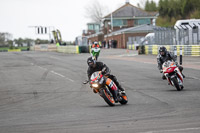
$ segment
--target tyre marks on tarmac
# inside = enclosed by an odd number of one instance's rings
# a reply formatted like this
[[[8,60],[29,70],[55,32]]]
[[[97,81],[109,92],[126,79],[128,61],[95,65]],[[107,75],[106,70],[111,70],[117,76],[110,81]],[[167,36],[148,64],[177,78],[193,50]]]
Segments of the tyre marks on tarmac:
[[[70,81],[70,82],[74,82],[74,80],[59,73],[52,70],[51,71],[44,67],[36,65],[33,63],[30,64],[33,65],[34,65],[43,70],[45,70],[44,75],[43,73],[42,79],[44,80],[49,72],[51,72],[53,74],[66,79]]]

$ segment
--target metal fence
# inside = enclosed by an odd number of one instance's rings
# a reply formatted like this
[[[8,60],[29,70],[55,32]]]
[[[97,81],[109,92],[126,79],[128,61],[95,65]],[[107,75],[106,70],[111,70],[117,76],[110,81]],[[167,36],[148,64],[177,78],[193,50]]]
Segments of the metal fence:
[[[142,42],[142,38],[145,38],[142,36],[131,36],[133,37],[128,37],[128,43],[127,41],[128,46],[130,44],[140,44]]]
[[[178,29],[170,28],[156,27],[155,29],[154,27],[155,39],[155,44],[160,45],[199,45],[200,43],[200,28],[196,27],[186,28],[188,27],[182,28],[176,28]]]

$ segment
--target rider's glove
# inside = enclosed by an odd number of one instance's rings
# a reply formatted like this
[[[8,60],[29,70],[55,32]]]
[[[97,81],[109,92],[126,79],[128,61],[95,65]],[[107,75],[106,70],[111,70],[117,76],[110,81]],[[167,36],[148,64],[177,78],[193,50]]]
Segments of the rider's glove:
[[[160,73],[163,73],[163,70],[160,70]]]
[[[109,76],[109,73],[105,73],[104,76]]]
[[[103,76],[106,72],[106,70],[105,66],[102,70],[102,71]]]

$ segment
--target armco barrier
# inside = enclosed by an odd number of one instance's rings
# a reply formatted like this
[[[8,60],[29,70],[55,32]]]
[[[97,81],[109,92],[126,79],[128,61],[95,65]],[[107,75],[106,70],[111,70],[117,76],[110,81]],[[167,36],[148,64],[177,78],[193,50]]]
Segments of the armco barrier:
[[[2,49],[4,50],[0,50],[0,52],[8,52],[8,50],[6,49]]]

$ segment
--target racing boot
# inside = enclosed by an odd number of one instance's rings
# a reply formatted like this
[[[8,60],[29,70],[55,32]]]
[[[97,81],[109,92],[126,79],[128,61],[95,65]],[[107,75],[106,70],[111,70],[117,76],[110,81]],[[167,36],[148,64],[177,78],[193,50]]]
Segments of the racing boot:
[[[179,69],[184,79],[185,77],[185,75],[181,72],[183,71],[183,67],[182,66],[178,66]]]
[[[118,88],[120,90],[125,93],[125,91],[121,86],[117,80],[118,79],[114,76],[113,75],[113,80]]]
[[[185,77],[185,76],[181,71],[181,73],[183,77],[184,79]]]
[[[166,80],[166,78],[164,74],[162,76],[163,81],[164,80]]]
[[[120,91],[120,94],[125,94],[125,90],[122,88],[120,84],[117,85],[119,86],[117,86]]]

